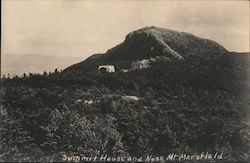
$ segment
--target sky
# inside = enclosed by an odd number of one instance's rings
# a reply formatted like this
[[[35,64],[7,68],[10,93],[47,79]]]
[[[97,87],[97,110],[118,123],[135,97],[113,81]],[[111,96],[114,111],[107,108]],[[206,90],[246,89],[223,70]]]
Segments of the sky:
[[[109,49],[122,42],[128,33],[146,26],[154,26],[177,30],[178,31],[191,33],[200,37],[211,39],[221,44],[230,51],[243,52],[249,51],[249,1],[194,1],[185,1],[143,0],[139,1],[131,0],[105,0],[101,1],[93,0],[28,0],[2,0],[2,44],[1,53],[10,55],[13,54],[19,55],[24,54],[41,55],[52,55],[56,56],[85,58],[96,53],[104,53]]]

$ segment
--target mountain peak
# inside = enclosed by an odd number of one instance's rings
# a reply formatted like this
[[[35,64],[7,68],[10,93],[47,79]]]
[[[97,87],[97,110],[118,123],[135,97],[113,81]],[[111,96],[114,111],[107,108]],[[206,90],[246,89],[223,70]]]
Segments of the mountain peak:
[[[176,31],[164,28],[152,26],[148,27],[150,26],[146,26],[146,27],[139,29],[128,34],[127,37],[130,38],[135,34],[140,34],[144,33],[144,34],[156,36],[160,36],[164,34],[169,33],[178,32]]]
[[[147,42],[151,44],[150,46],[150,50],[152,50],[148,53],[152,53],[153,51],[153,49],[157,49],[158,53],[159,53],[160,51],[161,55],[165,55],[171,58],[178,59],[183,59],[183,56],[182,56],[177,52],[170,47],[165,41],[165,37],[176,37],[172,35],[176,35],[178,32],[176,31],[162,28],[153,26],[149,27],[145,27],[136,31],[130,33],[126,36],[125,43],[127,42],[131,42],[132,44],[136,44],[136,42],[140,42],[145,43],[146,40]]]
[[[95,57],[90,57],[86,60],[72,67],[80,67],[84,69],[95,68],[99,64],[114,64],[118,65],[122,64],[126,65],[128,63],[135,61],[163,56],[168,58],[171,60],[185,60],[191,57],[197,57],[203,60],[216,58],[224,54],[228,54],[228,51],[224,47],[217,43],[211,40],[201,38],[191,34],[183,32],[179,32],[174,30],[162,28],[160,27],[151,26],[149,27],[145,27],[134,31],[128,34],[125,39],[122,43],[110,49],[104,54],[99,55]]]
[[[211,40],[201,38],[191,34],[190,33],[180,32],[173,30],[159,27],[151,26],[149,27],[145,27],[138,30],[132,32],[127,35],[125,40],[124,43],[127,44],[134,44],[139,45],[137,44],[141,41],[144,45],[146,39],[147,40],[152,43],[154,42],[155,43],[163,48],[162,52],[171,56],[174,58],[181,59],[188,57],[192,55],[203,55],[206,53],[207,55],[211,55],[220,53],[224,53],[228,52],[224,47],[217,43]]]

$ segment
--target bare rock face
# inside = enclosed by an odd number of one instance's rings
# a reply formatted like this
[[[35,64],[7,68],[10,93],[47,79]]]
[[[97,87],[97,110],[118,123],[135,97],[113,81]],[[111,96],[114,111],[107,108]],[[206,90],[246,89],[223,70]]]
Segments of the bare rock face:
[[[165,42],[162,34],[160,31],[153,27],[154,28],[144,28],[144,29],[133,32],[127,35],[126,39],[124,42],[127,46],[135,49],[139,47],[145,51],[145,53],[152,57],[154,56],[163,55],[167,56],[174,59],[183,59],[183,57],[175,51],[167,44]]]
[[[203,39],[187,33],[156,27],[146,27],[141,29],[140,29],[130,33],[127,35],[125,41],[121,44],[107,51],[107,56],[109,56],[113,59],[145,59],[151,57],[162,56],[166,56],[172,59],[184,59],[192,56],[209,57],[218,55],[223,54],[228,52],[224,47],[213,41],[207,39]]]

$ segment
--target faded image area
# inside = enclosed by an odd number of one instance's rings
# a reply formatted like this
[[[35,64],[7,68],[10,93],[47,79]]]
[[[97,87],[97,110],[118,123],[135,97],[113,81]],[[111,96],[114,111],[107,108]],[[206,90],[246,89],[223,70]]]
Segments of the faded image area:
[[[73,1],[62,0],[58,1],[12,0],[2,0],[2,20],[1,55],[0,132],[1,136],[0,147],[0,162],[28,162],[26,161],[51,162],[171,162],[179,161],[188,162],[248,162],[250,158],[250,138],[249,85],[250,81],[249,60],[249,1],[144,1],[87,1],[83,0]]]

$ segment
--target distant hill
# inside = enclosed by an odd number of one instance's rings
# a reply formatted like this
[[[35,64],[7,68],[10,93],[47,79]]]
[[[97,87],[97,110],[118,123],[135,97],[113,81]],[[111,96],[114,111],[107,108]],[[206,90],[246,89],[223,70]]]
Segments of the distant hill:
[[[5,74],[10,74],[11,76],[16,75],[22,75],[23,73],[27,73],[31,72],[34,73],[42,73],[45,71],[54,71],[56,67],[58,70],[63,69],[79,60],[79,58],[67,57],[63,57],[50,55],[30,54],[21,55],[11,54],[3,54],[1,58],[1,71],[2,75]]]
[[[186,60],[193,57],[199,57],[205,59],[216,58],[229,53],[223,46],[211,40],[201,38],[188,33],[174,31],[174,30],[167,29],[151,26],[153,27],[146,27],[132,32],[127,35],[124,41],[120,44],[110,49],[104,54],[95,54],[88,58],[84,61],[69,67],[63,71],[68,72],[76,70],[84,72],[88,72],[91,70],[96,69],[98,65],[103,64],[113,64],[118,67],[125,68],[133,61],[142,59],[146,59],[152,57],[161,56],[165,56],[172,60]]]

